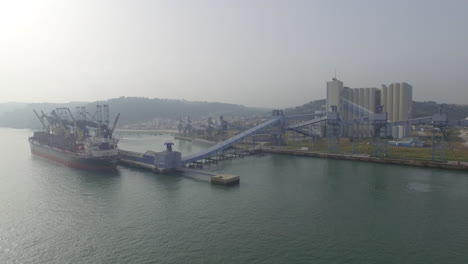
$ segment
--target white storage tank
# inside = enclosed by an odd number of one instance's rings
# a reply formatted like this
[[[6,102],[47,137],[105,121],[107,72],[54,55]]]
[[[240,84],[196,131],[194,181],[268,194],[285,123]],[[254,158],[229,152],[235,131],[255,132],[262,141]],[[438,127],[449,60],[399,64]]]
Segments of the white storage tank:
[[[377,112],[376,111],[376,105],[377,97],[376,99],[377,91],[376,93],[377,89],[375,88],[370,88],[369,91],[369,108],[367,109],[373,113]]]
[[[393,93],[394,85],[392,84],[390,84],[387,90],[387,104],[388,120],[390,121],[394,121],[393,118]]]
[[[369,88],[364,88],[364,102],[363,107],[367,110],[369,110],[370,90]],[[367,111],[366,113],[365,111],[364,115],[368,115]]]
[[[356,105],[359,105],[359,89],[353,89],[353,101],[355,105],[353,107],[353,117],[354,115],[353,119],[357,118],[359,117],[358,108],[357,109]]]
[[[343,83],[340,81],[334,78],[331,82],[327,82],[327,100],[326,104],[327,108],[326,111],[331,111],[331,106],[337,106],[339,112],[341,109],[341,98],[343,87]]]
[[[393,111],[392,118],[393,116],[393,121],[400,121],[399,111],[400,109],[399,102],[400,104],[400,85],[399,83],[395,83],[393,87]]]
[[[364,88],[359,88],[359,105],[361,108],[359,110],[359,117],[364,116],[364,111],[363,113],[362,108],[364,105]]]
[[[412,96],[412,88],[409,84],[405,83],[401,83],[400,86],[400,104],[399,119],[401,120],[405,120],[409,119],[411,114]]]
[[[349,88],[347,88],[347,98],[349,102],[347,105],[347,119],[349,120],[353,119],[353,104],[352,106],[353,100],[353,89]]]
[[[383,106],[383,107],[382,111],[384,112],[388,112],[387,109],[387,87],[384,85],[382,85],[381,94],[381,98],[380,102]]]

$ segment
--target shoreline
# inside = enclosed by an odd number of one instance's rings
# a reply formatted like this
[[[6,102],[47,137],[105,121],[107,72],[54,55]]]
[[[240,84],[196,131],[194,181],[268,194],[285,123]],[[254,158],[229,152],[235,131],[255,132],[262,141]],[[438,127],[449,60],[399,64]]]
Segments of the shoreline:
[[[418,167],[431,168],[444,169],[464,171],[468,171],[468,162],[449,161],[445,162],[439,162],[420,160],[399,159],[391,158],[382,158],[372,157],[368,155],[342,154],[331,153],[315,152],[306,151],[298,150],[290,150],[267,147],[262,147],[257,150],[259,151],[271,154],[279,154],[295,156],[313,157],[331,159],[345,160],[367,162],[378,163],[383,164],[398,165]]]
[[[417,167],[464,171],[468,171],[468,162],[449,161],[445,162],[440,162],[428,160],[403,159],[391,158],[385,158],[373,157],[367,154],[347,154],[335,153],[317,152],[306,150],[290,150],[279,147],[270,147],[260,146],[254,149],[256,151],[271,154],[277,154],[293,156],[312,157],[319,158],[343,160],[366,162],[385,164]],[[202,139],[180,136],[174,136],[175,139],[191,141],[192,142],[212,144],[213,145],[218,144],[215,142]],[[232,147],[242,149],[244,148],[235,145]]]

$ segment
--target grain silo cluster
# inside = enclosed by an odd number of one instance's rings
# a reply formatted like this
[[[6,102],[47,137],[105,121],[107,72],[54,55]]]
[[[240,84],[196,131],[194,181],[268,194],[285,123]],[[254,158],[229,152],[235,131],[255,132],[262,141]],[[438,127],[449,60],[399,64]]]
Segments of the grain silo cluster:
[[[387,86],[383,85],[381,91],[381,103],[383,107],[382,111],[388,113],[388,121],[391,122],[399,121],[403,121],[407,120],[411,118],[412,108],[412,86],[407,83],[404,82],[400,83],[394,83]],[[395,138],[401,138],[407,136],[409,133],[409,126],[393,126],[392,128],[391,135]]]
[[[342,120],[350,120],[362,117],[368,116],[378,111],[378,107],[383,106],[382,111],[388,113],[388,121],[391,122],[408,120],[411,116],[412,108],[412,86],[407,83],[393,83],[387,86],[383,85],[381,89],[373,87],[367,88],[351,88],[343,86],[343,82],[340,81],[334,77],[333,81],[327,82],[327,112],[334,105]],[[387,133],[395,138],[401,138],[409,135],[409,126],[394,126]],[[364,128],[363,133],[370,132]]]

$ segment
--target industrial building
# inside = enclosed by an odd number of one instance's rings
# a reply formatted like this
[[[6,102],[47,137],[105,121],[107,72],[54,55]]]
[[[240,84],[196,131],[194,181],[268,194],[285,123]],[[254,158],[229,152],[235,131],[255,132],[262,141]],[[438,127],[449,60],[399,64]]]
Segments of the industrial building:
[[[332,81],[327,82],[327,95],[326,106],[328,111],[331,111],[331,107],[334,106],[339,114],[340,118],[344,120],[350,120],[376,113],[379,106],[383,106],[382,111],[388,113],[388,121],[391,122],[407,120],[411,118],[412,108],[412,86],[407,83],[393,83],[387,86],[383,85],[381,89],[373,87],[369,88],[351,88],[343,86],[343,82],[333,77]],[[395,138],[401,138],[409,135],[410,130],[409,126],[392,126],[387,134]],[[364,127],[360,127],[358,130],[360,134],[368,134],[372,131]],[[343,131],[344,134],[349,135],[351,131]]]

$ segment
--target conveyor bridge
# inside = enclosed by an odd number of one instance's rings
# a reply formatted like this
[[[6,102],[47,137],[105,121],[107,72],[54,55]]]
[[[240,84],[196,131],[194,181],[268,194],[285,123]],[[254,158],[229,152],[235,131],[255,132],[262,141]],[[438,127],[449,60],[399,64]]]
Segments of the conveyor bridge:
[[[245,138],[252,135],[265,128],[279,123],[281,120],[281,116],[274,116],[273,118],[241,133],[209,148],[200,152],[192,154],[182,158],[182,163],[183,165],[195,162],[204,159],[208,158],[214,155],[227,149],[233,145],[241,141]]]

